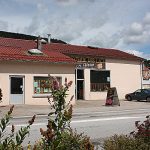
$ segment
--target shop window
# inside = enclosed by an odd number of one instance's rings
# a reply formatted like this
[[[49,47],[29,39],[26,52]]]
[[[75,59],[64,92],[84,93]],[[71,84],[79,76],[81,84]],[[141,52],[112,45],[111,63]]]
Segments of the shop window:
[[[50,81],[49,77],[34,77],[34,94],[43,94],[50,93]],[[59,80],[60,86],[62,83],[62,78],[61,77],[57,77],[58,82]]]
[[[91,91],[95,92],[100,91],[106,91],[110,86],[110,71],[103,71],[91,70],[90,73],[90,81]]]

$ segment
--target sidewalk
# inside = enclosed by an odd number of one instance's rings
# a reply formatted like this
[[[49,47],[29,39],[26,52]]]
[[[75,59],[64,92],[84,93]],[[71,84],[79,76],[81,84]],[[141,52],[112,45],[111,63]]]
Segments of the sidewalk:
[[[73,107],[73,115],[78,116],[76,115],[89,114],[93,112],[101,112],[114,111],[138,109],[149,109],[150,111],[150,103],[146,102],[128,101],[121,100],[120,102],[120,106],[105,106],[105,101],[97,101],[93,100],[87,101],[81,100],[83,101],[76,101],[76,103]],[[15,118],[30,117],[34,115],[38,116],[36,117],[46,116],[51,110],[49,105],[45,106],[41,105],[40,106],[34,105],[15,105],[14,110],[12,116]],[[0,106],[0,118],[9,110],[10,106]]]

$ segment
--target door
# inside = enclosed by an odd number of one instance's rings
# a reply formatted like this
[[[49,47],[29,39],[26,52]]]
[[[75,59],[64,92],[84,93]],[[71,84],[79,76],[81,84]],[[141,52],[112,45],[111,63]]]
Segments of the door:
[[[76,99],[79,100],[83,100],[84,98],[84,70],[82,69],[76,69],[75,72],[76,84],[75,82],[76,88],[75,86]]]
[[[84,90],[84,81],[82,80],[77,80],[77,100],[80,100],[78,99],[83,100],[84,99],[84,95],[83,92],[84,94],[83,88]]]
[[[24,77],[20,76],[11,76],[10,79],[10,104],[24,104]]]

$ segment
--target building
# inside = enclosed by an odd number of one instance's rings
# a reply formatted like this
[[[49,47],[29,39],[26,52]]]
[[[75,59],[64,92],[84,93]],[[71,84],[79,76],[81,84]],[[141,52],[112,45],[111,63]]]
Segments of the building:
[[[149,88],[150,90],[150,60],[147,60],[143,62],[142,69],[143,80],[142,81],[142,88]]]
[[[79,46],[62,43],[52,43],[44,41],[39,38],[35,41],[36,40],[30,40],[2,37],[0,37],[0,87],[3,93],[3,101],[0,105],[17,104],[33,104],[37,105],[40,104],[44,105],[48,104],[47,98],[50,94],[48,83],[48,75],[50,74],[57,77],[61,84],[65,84],[65,78],[74,82],[70,89],[68,93],[70,97],[67,98],[67,102],[71,96],[75,95],[74,103],[78,99],[87,100],[101,100],[106,99],[107,89],[110,87],[116,87],[120,99],[124,99],[125,94],[133,91],[141,87],[142,78],[141,77],[141,63],[143,59],[139,57],[123,52],[119,50],[113,49],[100,48],[87,46]]]

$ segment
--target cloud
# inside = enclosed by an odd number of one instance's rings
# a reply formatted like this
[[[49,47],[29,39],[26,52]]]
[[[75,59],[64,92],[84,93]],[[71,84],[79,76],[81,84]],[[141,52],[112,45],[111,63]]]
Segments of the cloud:
[[[47,33],[51,33],[53,38],[60,39],[72,44],[83,45],[89,45],[99,47],[115,48],[124,50],[129,49],[135,49],[139,50],[144,47],[145,49],[150,45],[148,44],[142,47],[146,43],[150,43],[150,17],[149,6],[150,2],[148,1],[144,3],[140,0],[133,1],[127,0],[119,1],[121,0],[104,0],[106,1],[100,0],[46,0],[2,0],[0,3],[1,5],[3,1],[3,7],[0,11],[0,28],[7,31],[18,32],[36,35],[47,36]],[[136,56],[137,55],[143,56],[144,54],[136,52]]]
[[[150,60],[150,54],[146,54],[140,51],[136,50],[126,50],[124,51],[130,54],[134,54],[133,55],[137,56]]]
[[[7,31],[8,29],[8,22],[0,20],[0,30]]]
[[[132,44],[149,43],[150,41],[150,12],[148,12],[144,17],[142,21],[140,23],[138,22],[133,22],[130,26],[128,30],[126,31],[124,39],[124,42],[128,44]]]
[[[57,3],[63,6],[67,6],[74,5],[80,3],[84,2],[83,3],[87,2],[85,3],[90,2],[95,2],[95,0],[56,0]]]

